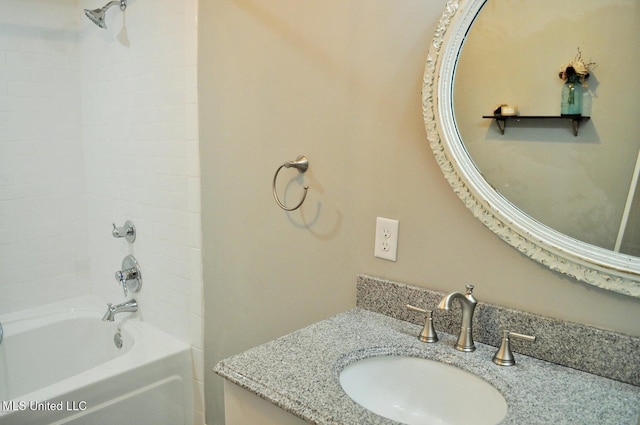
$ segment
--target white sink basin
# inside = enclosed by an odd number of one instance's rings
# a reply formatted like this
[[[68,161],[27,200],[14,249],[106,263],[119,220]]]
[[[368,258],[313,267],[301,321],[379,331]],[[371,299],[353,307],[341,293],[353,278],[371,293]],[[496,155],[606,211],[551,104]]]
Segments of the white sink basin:
[[[507,404],[503,396],[491,385],[477,376],[445,363],[414,357],[390,356],[381,356],[365,359],[348,365],[340,374],[340,383],[347,394],[357,403],[381,416],[409,425],[473,425],[497,424],[506,416]]]

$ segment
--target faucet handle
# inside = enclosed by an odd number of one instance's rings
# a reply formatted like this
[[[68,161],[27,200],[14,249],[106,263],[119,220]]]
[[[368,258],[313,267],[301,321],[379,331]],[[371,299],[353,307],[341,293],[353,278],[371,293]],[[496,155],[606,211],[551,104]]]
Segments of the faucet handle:
[[[405,307],[410,310],[422,313],[426,315],[425,324],[421,332],[418,337],[420,341],[428,343],[433,343],[438,341],[438,337],[433,324],[433,310],[428,310],[422,309],[409,304]]]
[[[122,286],[125,298],[127,297],[130,291],[139,293],[142,283],[141,269],[136,259],[132,255],[128,255],[123,259],[122,266],[122,270],[116,271],[115,274],[115,278]]]
[[[526,335],[509,331],[510,330],[502,330],[503,333],[501,345],[499,349],[493,357],[492,360],[495,364],[502,366],[513,366],[516,362],[510,347],[510,338],[513,338],[530,342],[535,342],[536,338],[535,336]]]
[[[115,223],[113,223],[112,237],[116,238],[125,238],[129,243],[133,243],[136,238],[136,231],[135,226],[132,221],[126,220],[124,227],[116,227]]]
[[[115,273],[115,277],[116,281],[118,281],[122,287],[125,299],[128,295],[127,280],[127,275],[125,272],[121,271],[116,271]]]

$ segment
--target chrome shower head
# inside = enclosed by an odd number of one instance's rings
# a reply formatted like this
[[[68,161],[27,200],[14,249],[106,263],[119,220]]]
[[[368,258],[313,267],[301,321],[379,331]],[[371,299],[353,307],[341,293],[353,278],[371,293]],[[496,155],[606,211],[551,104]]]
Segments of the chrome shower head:
[[[127,6],[127,0],[112,0],[103,7],[98,9],[91,10],[87,9],[84,9],[85,14],[93,23],[97,25],[101,28],[106,29],[107,27],[105,21],[105,15],[108,9],[115,5],[119,4],[121,11],[125,10]]]

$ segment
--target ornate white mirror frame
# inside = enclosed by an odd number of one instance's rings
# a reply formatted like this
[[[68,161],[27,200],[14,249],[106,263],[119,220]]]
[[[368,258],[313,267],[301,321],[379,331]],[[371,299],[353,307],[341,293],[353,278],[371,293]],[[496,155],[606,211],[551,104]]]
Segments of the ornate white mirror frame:
[[[521,211],[487,183],[470,157],[456,126],[453,105],[453,84],[458,57],[467,34],[476,16],[486,0],[449,0],[446,5],[429,49],[423,81],[423,112],[428,140],[437,162],[454,191],[478,219],[502,239],[530,258],[556,271],[601,288],[640,298],[640,258],[618,253],[579,241],[543,225]]]

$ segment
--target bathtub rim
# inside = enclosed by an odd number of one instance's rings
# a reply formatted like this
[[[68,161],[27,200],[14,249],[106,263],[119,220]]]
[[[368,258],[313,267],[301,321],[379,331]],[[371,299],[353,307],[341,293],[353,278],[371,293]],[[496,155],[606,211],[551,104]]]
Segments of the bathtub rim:
[[[132,349],[120,356],[94,367],[45,387],[17,397],[9,401],[41,401],[58,399],[81,388],[96,384],[104,380],[152,363],[160,362],[164,359],[184,355],[191,360],[191,349],[190,345],[144,321],[136,314],[116,321],[115,329],[119,323],[123,330],[132,336],[134,341]],[[0,315],[0,321],[10,328],[17,328],[20,333],[41,325],[77,317],[95,317],[100,321],[107,302],[94,295],[85,295],[19,311]],[[192,376],[184,376],[186,388],[191,391]],[[0,418],[13,413],[0,411]],[[193,406],[187,406],[188,410]]]

